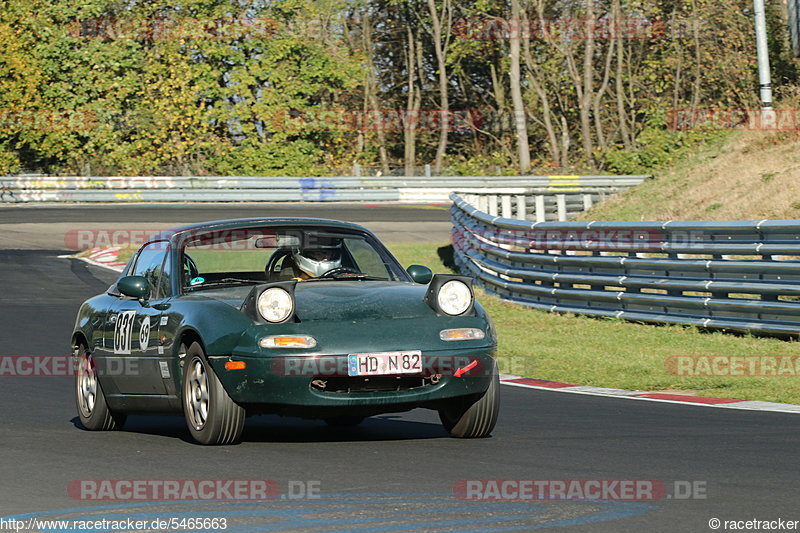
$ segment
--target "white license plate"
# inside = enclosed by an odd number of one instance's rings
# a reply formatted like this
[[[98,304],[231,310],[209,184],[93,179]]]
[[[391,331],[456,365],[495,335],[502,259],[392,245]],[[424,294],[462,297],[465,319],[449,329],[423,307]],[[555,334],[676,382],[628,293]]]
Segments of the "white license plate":
[[[410,351],[375,353],[353,354],[348,354],[348,376],[356,376],[390,375],[403,374],[417,374],[422,372],[422,362],[421,351]]]

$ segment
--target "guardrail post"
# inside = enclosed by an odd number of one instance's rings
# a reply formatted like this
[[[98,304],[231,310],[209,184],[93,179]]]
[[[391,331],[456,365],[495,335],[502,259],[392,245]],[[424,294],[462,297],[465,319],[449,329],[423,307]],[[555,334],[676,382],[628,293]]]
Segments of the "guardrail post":
[[[353,176],[356,177],[361,177],[361,169],[360,164],[356,162],[353,166]]]
[[[566,213],[566,195],[562,194],[556,194],[557,213],[558,221],[566,221],[567,218]]]
[[[488,198],[489,204],[488,209],[488,214],[492,216],[497,216],[497,196],[495,195],[489,195]]]
[[[513,218],[512,210],[511,195],[504,195],[501,197],[502,207],[502,218]]]
[[[593,196],[589,193],[583,195],[583,206],[585,211],[587,211],[592,208],[593,202],[592,197]]]
[[[479,199],[478,203],[478,207],[479,211],[481,211],[485,213],[488,212],[489,198],[485,195],[481,195],[477,198]]]
[[[545,207],[545,199],[543,195],[536,195],[535,198],[535,216],[537,222],[546,222]]]
[[[516,195],[517,210],[517,214],[516,218],[520,220],[526,220],[526,203],[524,195]]]
[[[429,164],[425,164],[424,169],[426,179],[427,178],[431,178],[431,165]]]

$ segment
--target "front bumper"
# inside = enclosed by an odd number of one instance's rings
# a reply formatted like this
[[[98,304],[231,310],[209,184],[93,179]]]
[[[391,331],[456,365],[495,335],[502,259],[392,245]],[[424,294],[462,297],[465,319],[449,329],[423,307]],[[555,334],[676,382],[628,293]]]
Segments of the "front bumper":
[[[433,408],[449,399],[480,394],[486,391],[496,369],[494,362],[496,345],[482,348],[422,351],[422,374],[404,375],[399,379],[392,377],[375,377],[365,383],[363,378],[347,377],[347,354],[321,355],[255,355],[235,354],[228,356],[209,357],[210,363],[231,398],[237,403],[250,406],[257,410],[322,417],[345,413],[373,414],[408,410],[417,407]],[[229,361],[243,361],[247,367],[242,370],[227,370],[224,364]],[[457,377],[457,370],[471,365],[473,367]],[[392,390],[386,390],[396,382],[396,387]],[[383,390],[370,390],[371,387]]]

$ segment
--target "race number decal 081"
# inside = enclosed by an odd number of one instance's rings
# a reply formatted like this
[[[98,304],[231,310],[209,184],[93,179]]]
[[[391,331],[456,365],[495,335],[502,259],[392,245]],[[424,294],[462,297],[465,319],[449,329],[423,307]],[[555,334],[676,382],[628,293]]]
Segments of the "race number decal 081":
[[[131,334],[136,314],[136,310],[130,310],[118,314],[115,326],[114,341],[114,354],[131,354]]]

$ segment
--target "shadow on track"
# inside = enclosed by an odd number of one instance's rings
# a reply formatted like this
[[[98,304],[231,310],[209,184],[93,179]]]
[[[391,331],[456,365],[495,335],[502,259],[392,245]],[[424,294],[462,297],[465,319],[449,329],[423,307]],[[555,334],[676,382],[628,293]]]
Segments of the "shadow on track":
[[[247,419],[241,442],[282,443],[368,442],[413,440],[430,439],[451,439],[440,424],[402,420],[398,415],[384,415],[366,418],[359,426],[342,428],[329,426],[323,421],[273,415],[258,415]],[[190,436],[183,416],[141,416],[131,415],[120,432],[126,433],[170,437],[192,444],[197,444]],[[77,416],[70,420],[76,428],[85,431]]]

